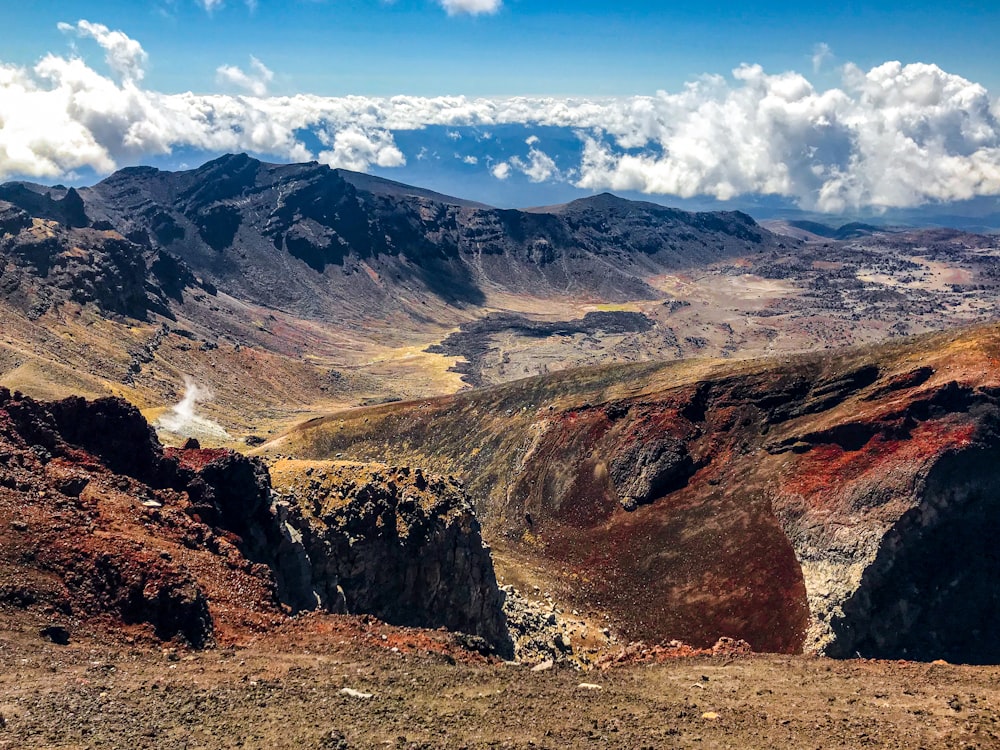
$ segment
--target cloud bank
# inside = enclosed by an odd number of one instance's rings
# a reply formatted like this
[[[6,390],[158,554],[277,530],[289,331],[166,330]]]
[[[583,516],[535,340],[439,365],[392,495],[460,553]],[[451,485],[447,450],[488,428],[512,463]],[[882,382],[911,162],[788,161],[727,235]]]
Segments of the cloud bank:
[[[580,163],[559,167],[533,138],[525,157],[481,159],[498,180],[522,174],[532,181],[568,180],[581,188],[627,190],[687,197],[703,195],[725,200],[746,194],[783,196],[806,208],[835,212],[868,207],[890,208],[1000,194],[1000,106],[984,87],[931,64],[888,62],[865,71],[851,64],[843,66],[841,86],[821,91],[799,72],[771,74],[756,65],[743,65],[727,77],[711,75],[687,84],[681,92],[611,99],[419,97],[372,97],[267,96],[273,73],[255,58],[247,71],[225,64],[216,71],[220,81],[249,95],[162,94],[141,85],[148,59],[140,44],[123,33],[85,20],[61,29],[101,48],[109,73],[100,72],[76,55],[48,54],[31,68],[0,63],[0,176],[58,180],[84,167],[103,173],[184,147],[209,152],[248,151],[290,161],[312,160],[358,170],[407,164],[393,134],[431,127],[555,126],[575,131],[581,145]],[[488,0],[471,0],[456,5],[486,7]]]

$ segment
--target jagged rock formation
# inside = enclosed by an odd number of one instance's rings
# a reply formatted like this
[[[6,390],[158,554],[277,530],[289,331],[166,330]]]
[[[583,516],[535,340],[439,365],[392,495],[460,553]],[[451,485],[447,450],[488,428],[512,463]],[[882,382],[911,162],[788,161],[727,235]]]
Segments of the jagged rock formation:
[[[615,366],[562,374],[411,405],[387,405],[310,423],[292,436],[282,449],[317,457],[334,450],[356,460],[378,460],[387,455],[464,476],[490,539],[506,558],[529,560],[534,568],[561,572],[548,582],[572,603],[611,611],[630,638],[671,639],[706,647],[722,635],[745,639],[757,649],[968,661],[996,660],[988,624],[999,608],[993,586],[1000,564],[992,551],[1000,445],[1000,329],[988,326],[959,334],[924,337],[905,344],[774,362]]]
[[[93,303],[106,313],[143,319],[153,307],[163,310],[162,300],[147,291],[147,271],[142,249],[112,231],[76,228],[37,218],[9,203],[0,201],[0,257],[6,262],[0,263],[0,298],[13,304],[30,317],[37,317],[53,306],[69,300],[81,304]]]
[[[137,409],[118,399],[88,401],[78,398],[44,404],[0,388],[0,606],[39,608],[56,622],[74,624],[101,617],[127,628],[147,629],[160,639],[180,638],[198,648],[232,637],[233,631],[272,626],[284,617],[281,607],[337,610],[338,591],[353,613],[373,613],[400,623],[452,627],[478,636],[507,654],[510,648],[491,560],[467,500],[458,487],[439,478],[401,469],[394,481],[356,483],[360,469],[336,486],[353,500],[339,505],[303,491],[301,504],[290,507],[272,502],[270,478],[264,462],[221,449],[163,449]]]
[[[309,561],[309,576],[321,606],[334,610],[371,613],[393,624],[427,627],[444,627],[481,637],[502,653],[511,654],[511,644],[502,610],[503,597],[498,588],[489,551],[483,544],[479,526],[463,488],[452,480],[404,467],[376,466],[347,466],[335,464],[282,461],[273,467],[276,497],[287,504],[287,522],[296,535]]]

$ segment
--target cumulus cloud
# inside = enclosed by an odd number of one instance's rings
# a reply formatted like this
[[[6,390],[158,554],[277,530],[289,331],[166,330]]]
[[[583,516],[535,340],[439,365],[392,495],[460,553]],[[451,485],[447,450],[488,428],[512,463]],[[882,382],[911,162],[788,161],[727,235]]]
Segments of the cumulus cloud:
[[[505,180],[518,171],[534,181],[570,180],[582,188],[627,190],[687,197],[705,195],[727,200],[743,194],[771,194],[794,200],[803,207],[836,212],[863,207],[900,207],[1000,194],[1000,105],[984,87],[931,64],[888,62],[867,70],[846,64],[840,86],[820,91],[803,75],[793,72],[770,74],[757,65],[742,65],[729,76],[707,75],[672,93],[609,99],[533,98],[476,99],[459,96],[374,98],[370,97],[268,96],[265,91],[273,73],[253,59],[249,71],[223,66],[220,79],[255,96],[162,94],[141,85],[147,58],[142,46],[122,33],[82,20],[63,30],[96,42],[103,49],[112,75],[100,74],[79,57],[48,54],[32,67],[0,64],[0,175],[60,179],[84,167],[102,173],[183,147],[208,152],[249,151],[291,161],[316,160],[351,169],[403,166],[407,159],[394,140],[397,133],[435,126],[472,137],[509,125],[571,129],[579,135],[580,154],[562,170],[531,136],[527,155],[489,164],[494,177]],[[323,148],[315,154],[303,134],[316,135]]]
[[[479,160],[476,156],[472,155],[466,155],[462,160],[465,164],[472,165],[477,165]]]
[[[439,0],[442,7],[446,10],[449,15],[468,14],[472,15],[491,14],[498,12],[502,5],[502,0]]]
[[[93,39],[105,52],[105,58],[108,65],[123,81],[140,81],[144,76],[148,56],[138,41],[129,37],[121,31],[113,31],[103,25],[81,20],[75,26],[65,23],[59,23],[57,28],[64,33],[74,33],[79,37]]]
[[[216,70],[218,82],[244,90],[253,95],[259,97],[265,96],[269,85],[274,77],[274,73],[255,57],[251,56],[250,61],[250,72],[246,72],[237,66],[223,65]]]
[[[532,136],[525,140],[527,144],[532,145],[526,160],[516,156],[511,158],[504,163],[506,170],[500,179],[506,179],[509,175],[511,169],[515,169],[526,175],[531,182],[539,183],[562,177],[555,162],[550,156],[533,145],[539,142],[538,137]],[[493,173],[496,177],[496,168]]]
[[[405,157],[395,144],[392,134],[385,130],[374,129],[368,131],[352,124],[332,134],[325,131],[319,133],[320,142],[331,147],[319,154],[318,161],[334,168],[341,168],[356,171],[364,171],[374,164],[381,167],[398,167],[406,164]]]
[[[735,86],[715,77],[692,84],[681,94],[662,94],[641,104],[631,129],[618,120],[598,132],[581,132],[584,148],[578,184],[582,186],[690,196],[705,194],[725,200],[741,194],[774,194],[793,198],[806,207],[835,212],[864,206],[900,207],[1000,193],[1000,121],[986,89],[932,65],[889,62],[866,71],[847,65],[843,88],[819,92],[799,73],[768,75],[758,66],[743,66],[733,72]],[[656,146],[638,153],[624,153],[614,147]]]
[[[508,179],[511,173],[511,168],[509,162],[500,162],[492,167],[491,174],[497,179],[502,181]]]

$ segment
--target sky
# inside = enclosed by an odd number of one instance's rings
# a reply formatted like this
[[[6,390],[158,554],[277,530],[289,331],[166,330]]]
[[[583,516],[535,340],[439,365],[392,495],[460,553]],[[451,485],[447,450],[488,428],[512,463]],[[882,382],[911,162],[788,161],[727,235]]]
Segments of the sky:
[[[316,160],[508,206],[546,203],[603,190],[658,200],[748,205],[771,201],[811,211],[845,215],[991,198],[1000,194],[1000,74],[995,47],[1000,34],[1000,3],[874,0],[621,2],[506,0],[92,0],[22,0],[4,9],[0,49],[0,178],[86,184],[124,166],[143,163],[172,169],[192,167],[225,151],[245,151],[272,161]]]

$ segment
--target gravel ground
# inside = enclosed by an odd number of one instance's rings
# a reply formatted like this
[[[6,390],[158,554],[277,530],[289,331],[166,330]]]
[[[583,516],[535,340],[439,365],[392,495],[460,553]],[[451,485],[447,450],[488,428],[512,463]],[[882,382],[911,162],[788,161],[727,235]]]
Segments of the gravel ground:
[[[0,749],[45,748],[268,748],[560,748],[593,747],[650,748],[1000,748],[1000,668],[761,655],[684,658],[585,671],[558,665],[541,671],[460,652],[445,633],[393,629],[368,619],[315,617],[237,648],[196,651],[162,647],[139,638],[133,645],[111,643],[99,634],[76,636],[68,646],[55,646],[26,625],[0,629]]]

